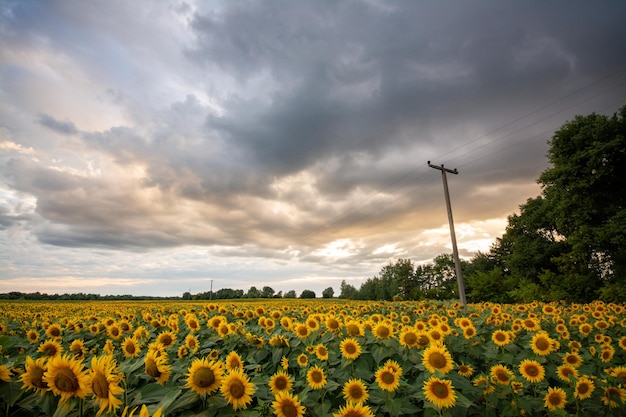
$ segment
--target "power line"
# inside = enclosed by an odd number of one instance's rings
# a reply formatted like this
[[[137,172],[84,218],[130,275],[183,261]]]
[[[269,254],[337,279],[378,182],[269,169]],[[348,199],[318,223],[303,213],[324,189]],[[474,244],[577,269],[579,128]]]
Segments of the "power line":
[[[560,110],[524,126],[482,145],[459,158],[454,158],[450,161],[455,161],[488,146],[492,146],[497,143],[512,136],[575,107],[607,93],[626,84],[626,79],[621,79],[626,73],[620,69],[587,84],[573,92],[511,121],[502,126],[490,131],[435,158],[441,159],[508,127],[554,105],[571,98],[596,85],[613,78],[618,75],[618,82],[589,97],[584,98]],[[304,243],[308,238],[345,220],[371,206],[375,203],[384,195],[392,195],[404,185],[405,180],[410,179],[414,182],[425,174],[424,166],[418,166],[400,176],[388,185],[370,196],[347,211],[335,216],[330,220],[308,232],[295,242],[294,246]],[[547,134],[555,129],[557,125],[541,133],[490,153],[473,159],[457,166],[462,167],[467,166],[509,149],[523,144]],[[421,185],[410,186],[406,192],[392,199],[392,203],[421,187]],[[421,171],[420,175],[416,177],[414,175]],[[348,221],[349,225],[357,221]]]

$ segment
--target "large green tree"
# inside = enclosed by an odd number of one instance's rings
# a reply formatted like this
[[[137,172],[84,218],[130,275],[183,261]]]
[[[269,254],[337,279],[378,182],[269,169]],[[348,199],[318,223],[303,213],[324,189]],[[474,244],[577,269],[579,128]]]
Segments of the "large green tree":
[[[495,242],[488,257],[476,258],[467,279],[472,300],[508,301],[563,300],[582,302],[600,298],[609,301],[624,301],[626,297],[626,183],[620,169],[626,165],[626,106],[612,116],[597,115],[579,116],[563,125],[552,137],[548,155],[551,166],[542,173],[538,180],[542,187],[542,194],[520,206],[520,214],[511,215],[504,235]]]
[[[556,229],[570,245],[570,250],[554,260],[561,272],[601,280],[604,291],[600,293],[603,297],[618,300],[626,300],[626,177],[623,170],[626,165],[626,105],[612,116],[594,114],[577,117],[560,128],[551,139],[548,156],[552,166],[541,174],[538,181],[543,187],[543,196],[548,202]]]

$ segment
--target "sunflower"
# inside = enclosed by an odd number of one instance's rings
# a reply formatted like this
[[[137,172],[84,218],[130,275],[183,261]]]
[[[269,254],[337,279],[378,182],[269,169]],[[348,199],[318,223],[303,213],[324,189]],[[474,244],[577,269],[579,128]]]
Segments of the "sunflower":
[[[133,337],[126,337],[122,343],[121,348],[123,353],[126,358],[137,358],[140,353],[140,348],[137,340]]]
[[[333,417],[374,417],[374,413],[372,411],[369,406],[358,403],[349,403],[344,406],[340,406],[338,412],[333,414]]]
[[[310,335],[310,330],[305,324],[301,323],[294,325],[294,331],[297,337],[301,339],[303,339]]]
[[[503,385],[507,385],[511,382],[513,375],[512,371],[508,367],[504,365],[499,364],[491,367],[490,372],[491,378],[493,382]]]
[[[306,354],[304,352],[297,357],[297,362],[299,366],[304,367],[308,366],[308,358]]]
[[[607,363],[611,362],[615,352],[615,349],[609,344],[603,344],[601,347],[601,351],[599,355],[601,360],[603,363]]]
[[[378,385],[381,389],[386,391],[391,392],[395,391],[399,386],[400,381],[399,378],[401,376],[394,372],[392,368],[385,366],[378,368],[375,374],[376,381]]]
[[[345,400],[349,403],[362,403],[366,402],[369,397],[366,386],[362,380],[354,378],[349,380],[344,384],[342,392]]]
[[[578,377],[578,371],[573,367],[567,364],[563,364],[557,367],[557,374],[558,378],[566,382],[570,382],[573,380],[570,378],[574,378],[574,379]]]
[[[38,342],[39,338],[39,332],[36,330],[32,329],[27,332],[26,335],[27,340],[31,343],[35,343]]]
[[[588,336],[591,332],[593,329],[593,327],[588,323],[581,323],[578,328],[579,332],[580,333],[584,336]]]
[[[619,387],[614,387],[608,386],[610,387],[605,387],[601,399],[603,403],[611,408],[617,408],[621,405],[618,403],[618,399],[622,404],[626,403],[626,389]]]
[[[472,366],[464,364],[460,364],[458,368],[457,373],[462,376],[468,378],[472,376],[474,372],[474,370]]]
[[[270,339],[269,344],[274,347],[289,347],[290,345],[289,340],[285,337],[282,335],[273,335]]]
[[[285,356],[283,356],[280,363],[282,368],[285,370],[287,370],[289,366],[289,361],[287,357]]]
[[[42,395],[49,389],[48,384],[43,380],[43,376],[47,369],[46,363],[47,357],[44,357],[34,360],[29,356],[26,357],[25,372],[20,377],[20,379],[23,384],[22,389],[24,390],[28,390],[32,389],[33,391],[38,392]]]
[[[11,382],[11,369],[4,365],[0,365],[0,381],[9,382]]]
[[[108,414],[119,408],[123,401],[119,399],[115,396],[125,391],[118,384],[121,378],[116,372],[116,364],[111,356],[92,357],[90,370],[91,382],[91,387],[95,404],[100,406],[96,416],[100,416],[106,409]]]
[[[324,344],[319,344],[315,346],[315,354],[317,358],[323,361],[328,360],[329,354],[328,350]]]
[[[446,374],[453,369],[453,363],[451,355],[443,345],[435,344],[431,344],[423,353],[422,363],[430,373],[434,373],[435,371],[439,371],[444,374]]]
[[[332,316],[328,316],[325,321],[325,324],[326,328],[332,332],[334,332],[340,329],[341,325],[340,321],[336,318]]]
[[[544,406],[551,411],[555,411],[557,409],[564,409],[566,402],[566,392],[561,388],[549,387],[547,393],[544,398]]]
[[[349,336],[363,336],[364,332],[363,325],[353,319],[345,324],[345,328],[346,332]]]
[[[340,344],[340,350],[343,357],[347,359],[352,360],[357,359],[360,355],[362,351],[361,347],[359,343],[356,339],[352,338],[345,338]]]
[[[409,348],[413,347],[417,345],[418,337],[416,330],[412,327],[406,326],[400,333],[398,338],[400,345]]]
[[[37,351],[45,354],[48,358],[52,358],[58,356],[60,356],[63,350],[61,344],[54,340],[46,340],[40,344]]]
[[[456,404],[456,395],[451,381],[434,377],[432,377],[425,381],[422,389],[427,400],[440,409],[452,407]]]
[[[621,349],[626,351],[626,336],[623,336],[623,338],[622,336],[618,342],[618,345]],[[622,326],[625,327],[626,327],[626,326]]]
[[[75,339],[71,344],[69,350],[71,351],[67,353],[72,353],[75,359],[83,359],[85,355],[86,351],[86,349],[84,345],[84,341],[81,339]]]
[[[377,339],[385,339],[390,338],[393,334],[393,330],[387,323],[383,322],[378,322],[374,327],[372,331],[372,332]]]
[[[157,337],[156,341],[161,344],[162,344],[165,349],[166,349],[174,344],[176,340],[176,334],[170,331],[165,331],[160,333]]]
[[[563,359],[563,363],[571,366],[575,368],[576,368],[580,367],[583,361],[581,355],[577,352],[569,352],[564,355]]]
[[[304,406],[302,406],[298,398],[290,393],[288,392],[280,392],[276,394],[275,401],[271,404],[277,417],[303,417],[306,410]]]
[[[190,388],[199,395],[208,395],[218,390],[220,386],[223,376],[223,368],[221,362],[209,361],[205,358],[200,359],[195,359],[188,369],[187,378],[187,382],[184,388]]]
[[[464,338],[469,340],[470,339],[475,336],[477,332],[476,331],[475,327],[472,325],[467,326],[463,327],[463,332]]]
[[[626,367],[624,366],[617,366],[619,367],[611,368],[608,370],[606,370],[607,373],[612,376],[621,380],[621,383],[626,383]]]
[[[492,333],[491,340],[498,346],[504,346],[510,343],[511,342],[511,338],[509,332],[502,330],[497,330]]]
[[[49,388],[55,395],[60,396],[59,405],[61,405],[71,398],[76,397],[84,399],[90,391],[89,385],[90,379],[87,371],[81,361],[75,360],[68,354],[61,356],[59,355],[49,359],[46,370],[43,376],[42,380],[47,383]]]
[[[253,395],[255,391],[255,386],[249,380],[249,378],[242,369],[233,369],[226,375],[222,382],[220,389],[222,395],[233,408],[235,411],[240,408],[245,410],[252,401],[251,395]]]
[[[590,398],[592,394],[595,389],[595,385],[593,381],[589,377],[584,376],[579,378],[575,386],[574,395],[577,399],[582,400]]]
[[[194,353],[198,350],[200,345],[199,341],[196,336],[190,333],[186,336],[185,341],[185,345],[190,352]]]
[[[530,382],[534,383],[538,383],[542,381],[545,377],[545,368],[538,362],[534,360],[526,359],[521,362],[519,366],[519,370],[521,374],[524,378]]]
[[[114,340],[118,340],[122,337],[123,333],[122,331],[117,325],[113,324],[107,328],[107,332],[112,339]]]
[[[477,377],[472,381],[473,385],[477,387],[482,387],[482,393],[485,395],[491,394],[495,392],[495,388],[489,381],[485,376],[481,375]]]
[[[168,363],[168,358],[166,354],[162,353],[158,355],[158,351],[148,351],[144,359],[145,369],[146,374],[157,380],[158,383],[162,385],[168,380],[171,374],[171,367]]]
[[[45,334],[46,333],[47,337],[54,340],[61,339],[62,335],[62,330],[60,326],[56,324],[52,324],[47,327]]]
[[[311,389],[317,390],[322,388],[326,385],[327,381],[326,376],[323,369],[316,365],[310,368],[307,372],[306,379],[308,384]]]
[[[548,335],[545,331],[538,331],[532,338],[531,343],[531,347],[534,353],[541,356],[546,356],[551,353],[554,347],[553,341]]]
[[[293,380],[287,373],[282,370],[280,370],[270,377],[269,382],[269,386],[272,393],[276,395],[280,392],[286,391],[287,392],[291,391],[293,384]]]
[[[541,329],[541,328],[537,319],[530,317],[522,321],[521,325],[522,324],[523,328],[524,328],[529,331],[537,331]]]
[[[399,377],[403,374],[403,370],[399,363],[393,360],[390,359],[385,362],[383,366],[387,368]]]
[[[227,356],[225,361],[225,365],[227,370],[230,371],[237,369],[243,369],[244,366],[243,361],[239,354],[235,351],[231,351]]]

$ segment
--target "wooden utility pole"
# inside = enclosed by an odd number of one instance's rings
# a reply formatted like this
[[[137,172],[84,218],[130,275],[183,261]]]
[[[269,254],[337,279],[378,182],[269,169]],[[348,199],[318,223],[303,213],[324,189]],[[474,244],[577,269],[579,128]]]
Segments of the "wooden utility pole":
[[[455,263],[459,295],[461,304],[466,307],[466,299],[460,261],[457,247],[455,231],[452,212],[448,188],[446,173],[447,172],[457,175],[458,173],[457,169],[452,170],[445,168],[443,164],[440,166],[432,165],[429,160],[428,163],[429,167],[440,170],[442,174],[445,198],[447,207],[448,217],[453,251],[453,255]]]

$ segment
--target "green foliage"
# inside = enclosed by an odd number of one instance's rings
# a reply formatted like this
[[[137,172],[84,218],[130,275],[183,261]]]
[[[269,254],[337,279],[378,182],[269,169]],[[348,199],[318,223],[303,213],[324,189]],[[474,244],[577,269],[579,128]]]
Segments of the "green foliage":
[[[304,289],[300,295],[300,298],[306,299],[309,298],[316,298],[316,296],[315,292],[311,290],[305,289],[305,291]]]
[[[334,294],[334,289],[331,287],[327,287],[329,288],[324,289],[322,293],[322,297],[325,298],[333,298]]]
[[[467,278],[470,297],[473,301],[526,302],[533,300],[552,301],[588,302],[597,298],[607,301],[623,301],[626,297],[626,246],[626,181],[620,169],[626,165],[626,106],[611,117],[595,114],[577,117],[560,128],[553,136],[548,156],[552,166],[542,173],[538,180],[543,186],[542,195],[528,200],[520,208],[520,213],[511,215],[504,235],[498,239],[487,256],[480,254],[472,261],[471,272]]]

